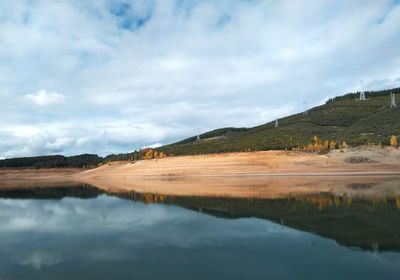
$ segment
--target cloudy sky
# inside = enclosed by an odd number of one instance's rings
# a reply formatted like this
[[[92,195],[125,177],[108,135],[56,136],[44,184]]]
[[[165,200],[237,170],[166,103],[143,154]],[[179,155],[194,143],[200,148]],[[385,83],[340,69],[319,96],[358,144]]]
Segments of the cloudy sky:
[[[0,157],[25,156],[47,154],[77,154],[86,152],[104,154],[131,151],[148,145],[165,144],[215,128],[230,126],[253,126],[324,102],[328,97],[359,89],[359,80],[363,79],[366,89],[380,89],[400,86],[400,1],[388,0],[371,1],[299,0],[268,1],[244,0],[98,0],[18,0],[12,1],[0,0]]]

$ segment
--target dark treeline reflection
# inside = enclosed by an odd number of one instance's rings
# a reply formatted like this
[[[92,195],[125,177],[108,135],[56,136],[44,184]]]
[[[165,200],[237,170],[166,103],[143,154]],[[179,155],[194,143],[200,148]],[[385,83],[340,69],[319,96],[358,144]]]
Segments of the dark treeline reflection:
[[[367,250],[400,250],[400,197],[365,197],[353,198],[349,196],[336,196],[330,193],[322,193],[275,199],[255,199],[204,197],[182,197],[147,194],[130,193],[126,194],[118,194],[119,197],[150,203],[162,203],[178,205],[185,208],[223,218],[238,218],[253,217],[270,220],[290,227],[314,233],[318,235],[336,240],[339,244],[352,247],[357,247]]]
[[[73,185],[73,186],[66,184],[67,185],[47,186],[38,186],[27,188],[28,187],[20,188],[0,188],[0,197],[3,198],[30,199],[61,199],[67,197],[73,197],[85,199],[90,198],[95,198],[99,195],[105,193],[100,189],[87,184]]]
[[[115,193],[109,193],[89,185],[40,187],[18,189],[0,189],[0,197],[5,198],[34,199],[61,199],[65,197],[85,198],[94,198],[101,194],[104,194],[147,204],[153,203],[174,205],[217,217],[231,219],[252,217],[264,219],[296,229],[309,232],[332,239],[342,245],[350,247],[356,247],[366,250],[400,251],[400,197],[376,197],[372,196],[354,197],[345,195],[337,196],[330,193],[320,193],[288,197],[276,199],[257,199],[210,197],[191,197],[169,196],[157,194],[147,194],[135,192]]]

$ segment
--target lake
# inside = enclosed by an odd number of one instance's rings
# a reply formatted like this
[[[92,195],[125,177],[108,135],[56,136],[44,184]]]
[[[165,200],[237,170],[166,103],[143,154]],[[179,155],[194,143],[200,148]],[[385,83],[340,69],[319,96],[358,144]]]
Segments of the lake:
[[[324,193],[276,199],[246,199],[195,197],[178,197],[136,193],[110,194],[88,185],[79,185],[75,187],[44,188],[4,190],[0,192],[0,279],[233,279],[398,279],[400,274],[400,199],[396,197],[384,197],[354,198]]]

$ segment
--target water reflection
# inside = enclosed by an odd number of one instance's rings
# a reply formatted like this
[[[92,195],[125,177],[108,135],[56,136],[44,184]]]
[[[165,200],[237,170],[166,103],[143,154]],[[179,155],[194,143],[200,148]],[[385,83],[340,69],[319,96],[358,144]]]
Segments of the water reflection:
[[[395,279],[400,271],[398,265],[400,254],[396,252],[400,248],[399,197],[361,197],[339,196],[328,193],[311,194],[274,199],[236,199],[201,197],[182,197],[132,192],[120,193],[106,193],[92,186],[80,185],[75,187],[61,186],[49,188],[9,189],[0,191],[0,264],[0,275],[5,279],[150,279],[203,279],[207,278],[228,279],[302,278],[307,279]],[[354,250],[354,246],[365,251]]]
[[[39,187],[20,189],[0,189],[0,197],[4,198],[33,199],[61,199],[66,197],[95,198],[102,194],[113,196],[146,204],[164,204],[173,205],[221,218],[239,218],[254,217],[269,220],[283,225],[317,234],[321,236],[330,238],[345,246],[374,251],[379,250],[400,251],[400,196],[351,196],[346,194],[342,195],[336,195],[328,192],[322,193],[290,195],[283,198],[270,199],[209,197],[192,197],[170,196],[160,194],[140,193],[132,191],[124,192],[106,192],[90,185],[62,186]],[[75,214],[82,215],[81,211]],[[115,222],[120,222],[118,218]]]
[[[343,245],[351,247],[358,247],[365,250],[400,250],[400,197],[384,197],[380,196],[354,197],[347,195],[340,196],[329,193],[323,193],[292,196],[276,199],[244,199],[197,197],[178,197],[153,194],[138,194],[134,192],[118,196],[147,203],[164,203],[177,205],[218,217],[229,218],[255,217],[270,220],[297,229],[308,231],[334,240]]]

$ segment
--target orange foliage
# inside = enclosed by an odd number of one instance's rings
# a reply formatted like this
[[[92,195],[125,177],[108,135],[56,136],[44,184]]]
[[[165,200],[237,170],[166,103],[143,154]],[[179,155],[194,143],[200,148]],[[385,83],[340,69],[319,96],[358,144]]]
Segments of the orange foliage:
[[[336,149],[336,142],[332,140],[329,145],[329,149],[332,150]]]
[[[399,210],[400,208],[400,196],[397,196],[395,200],[396,205]]]
[[[393,148],[397,148],[398,144],[398,141],[397,136],[393,135],[392,135],[390,139],[390,146],[395,147]]]
[[[145,151],[144,149],[143,159],[153,159],[154,157],[154,150],[152,149],[146,149]]]
[[[327,207],[334,206],[339,207],[337,206],[344,205],[351,205],[352,203],[352,197],[347,195],[341,196],[333,196],[313,195],[306,195],[306,196],[295,198],[296,200],[305,202],[318,206],[318,209],[321,210]]]
[[[163,158],[167,157],[166,153],[162,151],[160,151],[158,155],[158,158]]]
[[[141,151],[142,153],[142,158],[146,160],[151,159],[159,158],[163,158],[167,157],[167,154],[165,152],[161,151],[159,151],[159,152],[153,149],[149,148],[148,148]]]
[[[348,144],[344,141],[340,144],[339,145],[339,149],[343,150],[348,149]]]
[[[166,195],[156,194],[146,193],[148,194],[142,194],[141,201],[142,201],[146,204],[150,204],[160,202],[162,203],[163,202],[167,199],[167,197]]]
[[[142,201],[146,204],[150,204],[154,203],[155,199],[154,200],[154,195],[152,194],[143,194],[142,197]]]
[[[312,143],[309,144],[303,147],[300,147],[294,150],[306,151],[307,152],[311,152],[326,153],[332,150],[336,149],[337,145],[335,141],[331,140],[332,141],[327,140],[323,140],[317,136],[314,136],[312,139]]]

